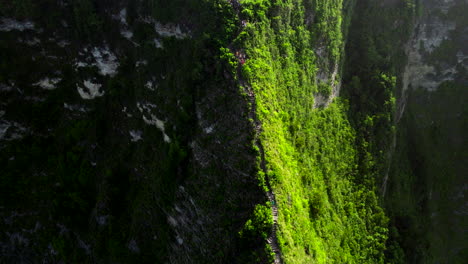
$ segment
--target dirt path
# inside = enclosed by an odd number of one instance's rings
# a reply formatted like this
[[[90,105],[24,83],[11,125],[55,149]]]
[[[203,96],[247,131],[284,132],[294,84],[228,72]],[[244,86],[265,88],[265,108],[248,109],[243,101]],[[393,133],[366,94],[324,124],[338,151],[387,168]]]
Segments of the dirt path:
[[[272,191],[268,191],[270,192],[267,192],[268,199],[270,202],[272,208],[273,224],[270,236],[267,239],[268,244],[270,245],[272,249],[275,254],[275,258],[274,263],[277,264],[281,264],[282,262],[280,247],[279,246],[277,236],[276,234],[278,225],[278,208],[276,202],[275,197]]]
[[[267,186],[269,190],[266,194],[271,207],[271,212],[273,220],[273,225],[270,233],[266,241],[271,247],[275,255],[274,262],[276,264],[282,264],[283,262],[277,236],[278,222],[278,209],[274,193],[273,193],[267,172],[263,145],[261,143],[259,136],[262,131],[261,123],[256,114],[256,100],[254,91],[248,82],[242,78],[241,70],[246,60],[248,59],[243,49],[235,49],[232,45],[229,45],[230,52],[235,55],[238,61],[237,73],[239,85],[243,88],[246,93],[247,97],[246,99],[250,102],[251,107],[248,116],[253,122],[255,134],[255,138],[254,143],[260,151],[261,161],[261,168],[265,174]],[[241,5],[238,0],[228,0],[234,9],[238,16],[241,10]],[[246,25],[247,21],[241,21],[242,27]]]
[[[283,263],[280,249],[277,236],[278,222],[278,208],[275,196],[273,192],[267,172],[266,168],[266,164],[264,150],[263,146],[261,143],[259,136],[262,131],[261,123],[258,119],[256,115],[256,103],[255,94],[253,90],[249,84],[241,77],[240,73],[241,65],[238,69],[239,83],[245,90],[252,107],[249,112],[249,117],[254,121],[255,139],[255,143],[259,150],[261,158],[261,168],[266,176],[266,180],[267,186],[269,190],[266,194],[271,207],[272,212],[273,224],[271,231],[266,241],[271,247],[275,255],[274,264],[281,264]]]

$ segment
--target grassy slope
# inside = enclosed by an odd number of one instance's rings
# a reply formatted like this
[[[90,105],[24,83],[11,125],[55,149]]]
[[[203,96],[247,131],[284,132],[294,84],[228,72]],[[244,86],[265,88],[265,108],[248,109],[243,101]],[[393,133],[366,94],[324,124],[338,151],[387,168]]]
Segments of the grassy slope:
[[[262,124],[261,142],[264,149],[267,176],[275,193],[279,211],[279,238],[284,260],[288,263],[328,263],[335,262],[358,263],[383,263],[383,252],[387,231],[386,227],[387,219],[379,206],[375,195],[372,175],[362,175],[359,169],[356,132],[350,124],[347,116],[348,104],[340,98],[325,109],[313,109],[312,105],[317,88],[315,80],[316,66],[315,46],[324,41],[330,60],[339,60],[342,53],[342,0],[328,2],[313,1],[241,1],[244,9],[240,18],[248,21],[247,25],[239,40],[243,45],[248,59],[242,69],[242,74],[250,83],[255,92],[257,116]],[[314,14],[315,21],[305,25],[306,15]]]

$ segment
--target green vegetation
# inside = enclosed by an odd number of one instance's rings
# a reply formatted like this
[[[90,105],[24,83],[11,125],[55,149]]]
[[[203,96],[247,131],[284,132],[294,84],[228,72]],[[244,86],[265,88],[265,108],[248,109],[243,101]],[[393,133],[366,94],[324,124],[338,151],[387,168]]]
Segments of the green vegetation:
[[[369,1],[358,1],[355,7],[355,15],[351,24],[347,46],[346,74],[344,76],[344,87],[343,92],[350,101],[349,117],[357,132],[356,136],[358,149],[359,171],[361,175],[367,175],[364,179],[369,182],[367,184],[382,186],[385,175],[387,174],[393,149],[392,142],[396,131],[394,118],[396,97],[401,96],[395,89],[397,85],[401,85],[401,80],[395,77],[402,76],[406,59],[403,48],[410,37],[416,6],[409,1],[390,3],[383,9],[381,3]],[[399,235],[392,218],[389,228],[389,238],[386,243],[385,261],[391,263],[405,263],[404,253],[398,241]]]
[[[355,126],[360,128],[358,139],[363,142],[361,151],[373,154],[375,165],[375,175],[385,175],[385,168],[388,168],[388,181],[384,203],[390,220],[389,237],[387,242],[386,261],[393,263],[462,263],[466,255],[461,248],[457,253],[448,249],[464,244],[458,230],[460,217],[455,214],[462,202],[451,195],[459,190],[454,186],[461,183],[458,175],[467,174],[459,155],[463,155],[463,150],[456,147],[463,143],[460,134],[465,123],[460,117],[466,110],[462,107],[466,92],[461,90],[466,86],[466,73],[463,67],[457,67],[456,81],[443,83],[436,92],[429,92],[422,89],[407,91],[407,96],[405,113],[399,123],[395,141],[397,148],[392,150],[391,139],[395,132],[391,110],[394,103],[393,94],[401,95],[392,90],[394,79],[387,76],[401,76],[406,62],[402,48],[408,39],[414,16],[423,14],[421,4],[396,5],[381,12],[376,11],[381,8],[362,1],[355,9],[360,14],[358,19],[352,23],[348,48],[348,61],[345,90],[350,98],[351,106],[350,115]],[[447,16],[439,11],[425,10],[427,16],[429,12],[440,12],[438,19],[456,21],[457,27],[449,34],[450,38],[444,41],[430,54],[422,49],[423,58],[440,72],[449,65],[454,65],[457,61],[456,53],[464,46],[461,32],[466,26],[466,17],[460,14],[465,5],[461,4],[450,9]],[[393,21],[398,21],[398,26],[391,27]],[[396,84],[401,86],[401,79],[397,79]],[[389,158],[388,153],[393,153],[393,158]],[[440,196],[443,192],[446,196]]]
[[[415,125],[396,133],[394,115],[402,67],[406,62],[403,48],[409,37],[414,17],[423,13],[420,1],[327,0],[203,0],[148,0],[111,4],[106,1],[84,0],[61,6],[52,0],[24,1],[0,1],[0,16],[33,21],[36,29],[45,29],[26,38],[18,31],[0,32],[0,83],[17,87],[19,91],[0,91],[9,100],[5,105],[5,120],[14,120],[28,125],[25,136],[0,145],[0,185],[1,215],[16,211],[36,214],[11,224],[1,220],[0,230],[31,230],[39,223],[34,243],[22,253],[37,260],[46,250],[55,252],[46,260],[75,263],[98,262],[185,263],[272,263],[276,255],[267,240],[275,227],[272,215],[272,202],[278,209],[277,238],[284,263],[402,263],[437,259],[423,254],[436,234],[424,220],[440,207],[427,198],[428,186],[434,191],[447,189],[463,168],[434,166],[436,160],[448,164],[462,164],[467,150],[445,146],[443,142],[432,142],[431,138],[456,134],[458,146],[463,146],[465,125],[445,131],[443,115],[433,125],[415,115],[428,111],[413,103],[414,115],[405,117],[402,122]],[[450,108],[449,102],[466,97],[461,82],[446,82],[435,95],[445,103],[434,102],[424,91],[415,91],[409,98],[432,104],[431,113],[436,116],[442,108],[466,116],[466,109]],[[86,56],[93,60],[89,50],[107,45],[118,58],[119,66],[116,76],[101,76],[96,66],[76,67],[76,63]],[[430,60],[450,62],[460,43],[467,16],[452,8],[448,13],[462,26],[432,54]],[[398,176],[389,183],[386,205],[390,213],[385,215],[378,189],[389,166],[395,136],[398,141],[409,137],[411,141],[397,149],[391,172]],[[77,84],[89,79],[100,83],[106,96],[82,101],[77,92]],[[188,38],[163,37],[155,31],[155,20],[167,27],[178,25]],[[53,73],[61,76],[59,88],[45,91],[31,84]],[[144,122],[150,111],[140,107],[147,102],[152,114],[164,121],[164,130]],[[143,140],[131,141],[127,133],[139,129]],[[331,99],[333,89],[341,79],[341,97]],[[315,108],[315,99],[329,98],[331,103]],[[82,106],[84,111],[66,110],[64,103]],[[40,48],[25,43],[34,37],[41,38]],[[436,254],[448,248],[439,243],[431,248]],[[126,22],[124,27],[117,15],[126,8]],[[440,148],[453,155],[428,155]],[[133,33],[130,41],[119,31],[124,28]],[[446,220],[456,206],[442,209]],[[64,49],[56,44],[62,39],[70,42]],[[440,230],[457,238],[455,229]],[[450,96],[450,88],[465,97]],[[265,193],[274,193],[275,201],[269,201]],[[425,130],[419,138],[415,132],[424,126]],[[46,99],[25,101],[26,96]],[[7,234],[1,233],[0,241],[7,241]],[[145,87],[149,81],[155,85],[152,90]]]
[[[434,262],[463,263],[466,258],[466,247],[458,252],[452,251],[449,255],[450,249],[465,245],[466,239],[462,232],[463,226],[460,222],[467,218],[456,214],[464,205],[464,201],[460,195],[464,180],[462,175],[466,175],[466,166],[463,161],[467,156],[465,132],[468,124],[466,119],[467,109],[464,103],[468,96],[465,84],[449,81],[441,84],[437,91],[429,92],[422,89],[411,91],[409,95],[407,114],[402,117],[402,129],[398,131],[398,146],[391,171],[392,175],[389,185],[387,202],[393,223],[400,234],[394,239],[400,243],[406,254],[405,263],[430,263]]]
[[[257,204],[250,219],[247,220],[243,228],[239,233],[240,241],[242,245],[242,253],[239,258],[239,263],[269,263],[273,262],[274,254],[268,244],[264,243],[270,233],[273,225],[273,220],[271,216],[271,209],[269,204],[261,205],[263,204]],[[263,248],[258,246],[263,244]]]
[[[351,108],[366,100],[373,105],[361,112],[366,121],[355,125],[354,120],[360,120],[361,116],[353,118],[353,127],[348,118],[348,110],[352,111],[348,102],[338,99],[323,109],[313,109],[314,94],[318,92],[328,94],[331,89],[326,83],[317,84],[316,77],[320,65],[340,64],[343,44],[342,36],[347,32],[343,25],[342,1],[319,2],[311,1],[273,1],[269,7],[260,2],[243,1],[242,19],[249,21],[239,38],[249,59],[242,67],[242,77],[247,80],[255,92],[257,117],[263,125],[260,139],[264,151],[266,166],[265,174],[271,183],[272,189],[275,193],[279,211],[279,239],[283,257],[286,263],[308,263],[314,261],[318,263],[383,263],[388,220],[379,204],[375,191],[375,180],[382,165],[377,165],[377,161],[381,161],[379,154],[388,139],[379,145],[376,138],[383,138],[379,133],[385,133],[385,139],[391,136],[388,130],[392,123],[391,117],[395,102],[393,95],[396,80],[381,70],[379,74],[363,77],[364,72],[357,73],[348,89],[366,97],[352,103]],[[323,45],[327,48],[325,58],[315,56],[314,49]],[[316,15],[312,24],[303,23],[311,13]],[[367,59],[361,65],[374,68]],[[360,33],[375,36],[374,32]],[[330,69],[325,69],[325,73],[331,73]],[[376,94],[381,98],[370,97]]]

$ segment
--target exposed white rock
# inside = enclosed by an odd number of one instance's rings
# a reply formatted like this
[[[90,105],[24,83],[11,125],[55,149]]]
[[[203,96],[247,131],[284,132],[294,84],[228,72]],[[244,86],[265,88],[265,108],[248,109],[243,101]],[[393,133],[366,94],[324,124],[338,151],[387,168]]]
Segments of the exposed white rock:
[[[195,111],[198,122],[199,127],[202,129],[205,134],[212,134],[216,126],[216,124],[213,124],[204,118],[201,110],[199,106],[197,105],[195,109]],[[178,103],[179,105],[179,102]]]
[[[149,63],[148,62],[147,60],[140,60],[136,62],[135,65],[136,67],[145,66]]]
[[[177,222],[173,217],[169,216],[168,219],[169,224],[174,227],[177,226]]]
[[[23,138],[24,134],[26,133],[28,129],[22,125],[18,123],[0,119],[0,140],[5,140],[9,141]]]
[[[457,55],[457,63],[461,64],[463,66],[468,70],[468,55],[465,55],[462,51],[458,51],[460,52],[457,52],[456,57]]]
[[[129,29],[127,21],[127,11],[125,8],[121,10],[118,15],[113,15],[113,18],[119,20],[122,25],[120,32],[122,36],[129,40],[133,37],[133,32]],[[137,45],[139,44],[135,43],[133,44]]]
[[[82,98],[87,100],[96,98],[104,95],[104,91],[99,91],[102,85],[97,83],[94,83],[89,80],[85,80],[84,83],[83,82],[85,88],[83,88],[77,84],[77,89],[79,93]]]
[[[91,253],[91,245],[87,244],[79,238],[78,239],[78,247],[84,250],[86,255],[90,255]]]
[[[81,105],[70,105],[66,103],[64,103],[64,108],[71,111],[77,111],[82,112],[84,113],[89,111],[88,109]]]
[[[182,245],[183,243],[183,239],[179,236],[178,235],[176,239],[179,245]]]
[[[163,133],[164,139],[165,142],[170,143],[171,141],[167,134],[165,132],[165,125],[163,121],[158,119],[155,115],[151,114],[150,113],[151,118],[149,119],[144,115],[143,114],[143,119],[146,124],[150,125],[154,125]]]
[[[175,24],[170,23],[165,25],[158,22],[155,22],[154,26],[156,31],[160,36],[165,37],[174,37],[178,39],[184,39],[190,36],[186,33],[182,32],[180,26]]]
[[[341,81],[338,75],[339,69],[339,64],[336,62],[334,65],[333,71],[329,74],[325,73],[325,72],[317,74],[317,78],[319,82],[323,82],[327,85],[331,85],[331,94],[327,96],[323,95],[324,94],[319,93],[315,95],[314,100],[313,108],[323,107],[327,107],[335,98],[339,96],[339,94],[341,86]]]
[[[41,43],[40,39],[36,38],[31,39],[33,40],[29,40],[25,41],[26,44],[30,46],[34,46]]]
[[[7,85],[3,84],[0,83],[0,92],[5,92],[13,90],[12,87]]]
[[[127,113],[127,107],[124,107],[122,110],[122,112],[126,114],[127,117],[131,117],[133,116],[129,113]]]
[[[442,0],[440,4],[440,7],[439,7],[443,13],[447,14],[449,10],[455,3],[455,1],[453,0]]]
[[[156,87],[157,89],[157,84],[156,84],[152,81],[147,81],[147,83],[145,85],[146,88],[152,91],[155,91]]]
[[[34,29],[34,23],[33,23],[29,21],[19,21],[14,19],[6,18],[2,18],[1,21],[0,27],[0,31],[4,31],[8,32],[14,30],[22,31],[26,30],[30,30]]]
[[[89,64],[85,62],[79,62],[75,63],[75,66],[78,68],[85,67],[89,66]]]
[[[113,76],[117,73],[117,69],[119,66],[119,62],[118,64],[117,58],[109,49],[108,47],[101,48],[95,47],[92,51],[93,56],[96,61],[95,65],[99,68],[100,74],[106,76],[106,75]]]
[[[456,55],[457,57],[457,61],[458,63],[462,63],[464,60],[468,58],[468,55],[464,55],[464,52],[462,51],[458,51]]]
[[[136,142],[142,140],[142,131],[136,130],[130,130],[129,133],[131,137],[131,141],[134,142]]]
[[[163,44],[162,43],[159,39],[155,38],[154,41],[155,47],[157,48],[161,48],[162,49],[163,48]]]
[[[127,25],[127,11],[125,8],[123,9],[119,12],[119,18],[121,23],[125,25]]]
[[[211,125],[211,126],[204,128],[204,132],[207,134],[211,134],[212,133],[214,129],[214,125]]]
[[[162,37],[174,37],[178,39],[183,39],[191,37],[189,33],[190,32],[183,32],[181,29],[180,25],[172,23],[163,24],[151,18],[148,17],[143,19],[143,21],[149,24],[153,24],[156,32]]]
[[[145,122],[146,123],[150,125],[154,125],[162,131],[164,131],[164,122],[158,119],[158,118],[151,114],[151,119],[147,119],[144,115],[143,118]]]
[[[432,19],[430,24],[422,23],[420,31],[421,35],[419,37],[419,43],[418,44],[422,42],[426,51],[431,52],[442,43],[443,40],[448,39],[449,32],[455,29],[456,25],[455,23],[447,21],[442,21],[439,19],[436,18]]]
[[[59,59],[58,58],[58,56],[48,55],[45,57],[55,60]]]
[[[146,111],[150,111],[155,108],[156,108],[156,105],[149,103],[143,103],[137,102],[137,108],[138,108],[140,112],[144,112],[146,109]]]
[[[449,38],[449,33],[456,27],[455,23],[434,17],[435,18],[423,20],[418,29],[413,32],[412,41],[407,45],[406,50],[408,57],[408,61],[403,74],[403,96],[410,85],[414,88],[422,87],[430,91],[434,91],[443,81],[452,80],[453,78],[454,69],[445,69],[445,72],[439,74],[434,66],[426,63],[420,51],[421,43],[425,51],[432,53],[435,48],[439,47],[444,40]],[[445,3],[449,3],[452,1],[448,1]]]
[[[62,40],[58,42],[57,45],[61,47],[62,48],[63,48],[71,44],[70,41],[64,40]]]
[[[56,84],[58,84],[61,80],[61,78],[53,78],[45,77],[39,81],[33,84],[33,85],[38,86],[46,90],[52,90],[56,89]]]
[[[164,141],[168,143],[172,142],[171,141],[169,137],[165,132],[165,125],[164,121],[161,120],[156,117],[151,111],[152,109],[156,108],[156,105],[149,103],[144,103],[137,102],[137,107],[139,110],[143,115],[143,120],[146,124],[150,125],[154,125],[163,133]],[[151,116],[148,118],[146,115],[147,115]]]
[[[127,39],[129,39],[130,40],[133,36],[133,32],[131,32],[131,31],[127,29],[124,29],[120,31],[121,35]]]

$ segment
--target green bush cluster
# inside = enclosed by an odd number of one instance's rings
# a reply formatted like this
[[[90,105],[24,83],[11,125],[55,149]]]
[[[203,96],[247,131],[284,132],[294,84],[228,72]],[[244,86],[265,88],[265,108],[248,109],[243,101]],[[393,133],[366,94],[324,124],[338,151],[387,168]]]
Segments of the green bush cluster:
[[[270,232],[273,225],[273,221],[269,204],[264,205],[258,204],[255,208],[253,213],[251,217],[245,224],[243,228],[239,233],[240,237],[251,243],[257,242],[267,238]]]

